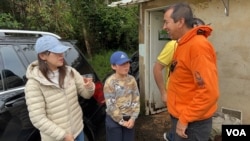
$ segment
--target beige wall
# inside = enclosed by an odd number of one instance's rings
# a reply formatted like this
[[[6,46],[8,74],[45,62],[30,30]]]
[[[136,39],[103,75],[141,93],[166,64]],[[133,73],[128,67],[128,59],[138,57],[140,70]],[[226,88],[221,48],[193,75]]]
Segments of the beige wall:
[[[223,107],[237,110],[242,111],[243,123],[250,123],[250,110],[247,108],[250,107],[250,40],[250,36],[248,35],[250,32],[250,1],[246,0],[224,0],[225,2],[229,1],[229,16],[226,16],[225,12],[225,8],[223,4],[222,0],[188,0],[188,1],[193,9],[195,16],[196,16],[202,19],[207,23],[211,23],[213,30],[212,35],[208,38],[213,44],[217,53],[218,66],[219,72],[220,88],[219,111],[220,111],[222,106]],[[140,44],[146,44],[147,41],[144,40],[145,34],[144,20],[145,10],[153,9],[159,7],[163,7],[164,5],[168,5],[177,1],[178,0],[152,0],[154,1],[143,3],[141,6],[141,22],[139,34],[139,39]],[[144,73],[143,72],[144,65],[143,62],[144,58],[140,55],[140,72]],[[141,79],[141,83],[145,83],[143,81],[145,78],[140,74]]]

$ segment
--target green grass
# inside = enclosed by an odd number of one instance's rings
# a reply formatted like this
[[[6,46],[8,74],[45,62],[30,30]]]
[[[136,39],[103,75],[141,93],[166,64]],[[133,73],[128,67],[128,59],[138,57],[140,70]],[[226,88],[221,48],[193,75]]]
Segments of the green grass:
[[[111,66],[110,63],[110,58],[111,54],[115,51],[110,50],[102,51],[99,53],[93,55],[92,58],[93,59],[88,59],[89,62],[92,66],[96,72],[98,76],[101,79],[99,80],[103,80],[108,73],[112,72]],[[129,57],[132,55],[133,51],[129,52],[130,51],[123,51],[127,53]]]
[[[109,60],[110,56],[113,52],[111,51],[103,51],[97,54],[94,54],[92,57],[92,59],[88,59],[89,62],[92,66],[96,72],[98,76],[101,79],[99,80],[103,80],[106,75],[110,72],[112,71],[111,68]]]

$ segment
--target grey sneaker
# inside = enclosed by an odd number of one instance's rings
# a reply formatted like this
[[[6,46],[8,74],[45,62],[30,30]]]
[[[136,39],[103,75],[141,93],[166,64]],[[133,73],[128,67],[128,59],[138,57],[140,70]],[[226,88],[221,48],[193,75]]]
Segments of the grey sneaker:
[[[171,133],[167,132],[166,131],[163,135],[164,140],[167,141],[172,141],[173,139],[173,137]]]
[[[169,141],[167,137],[167,136],[168,135],[166,131],[163,135],[163,137],[165,141]]]

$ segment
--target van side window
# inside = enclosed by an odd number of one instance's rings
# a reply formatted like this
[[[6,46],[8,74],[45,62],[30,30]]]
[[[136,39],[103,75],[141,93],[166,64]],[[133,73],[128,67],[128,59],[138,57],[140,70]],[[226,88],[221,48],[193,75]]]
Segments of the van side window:
[[[0,92],[3,91],[3,87],[2,74],[0,72]]]
[[[1,69],[1,73],[2,89],[5,90],[17,87],[25,85],[22,77],[23,75],[24,77],[26,70],[24,66],[20,60],[17,54],[15,49],[13,47],[9,47],[13,45],[5,45],[1,46],[0,47],[0,51],[2,62],[1,61],[3,68]],[[1,85],[0,87],[1,89]]]
[[[5,88],[6,87],[5,89],[15,88],[16,87],[23,86],[24,84],[24,83],[23,79],[18,76],[11,71],[7,69],[3,69],[2,72],[4,84]]]

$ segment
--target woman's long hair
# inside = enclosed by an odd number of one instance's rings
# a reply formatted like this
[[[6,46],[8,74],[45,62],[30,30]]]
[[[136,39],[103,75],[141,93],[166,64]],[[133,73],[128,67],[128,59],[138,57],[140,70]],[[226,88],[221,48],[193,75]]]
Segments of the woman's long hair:
[[[42,60],[39,56],[39,53],[38,56],[38,61],[39,69],[47,80],[51,82],[52,82],[48,76],[48,73],[51,72],[52,72],[49,68],[46,61]],[[58,66],[59,74],[59,87],[62,88],[63,88],[64,84],[64,79],[66,75],[66,61],[64,60],[63,66],[59,67]],[[50,52],[42,52],[45,53],[47,55],[49,55]]]

